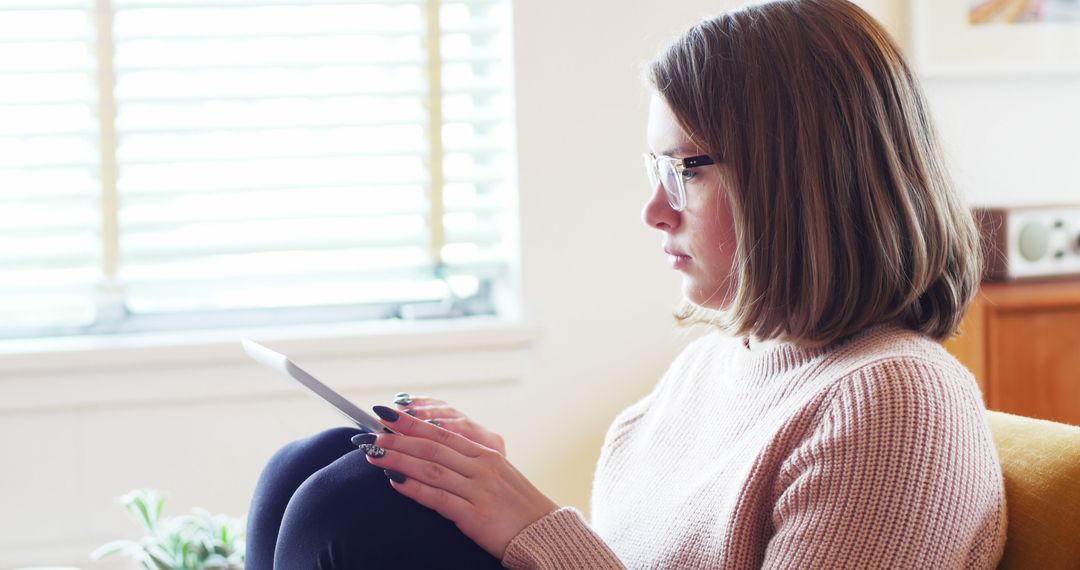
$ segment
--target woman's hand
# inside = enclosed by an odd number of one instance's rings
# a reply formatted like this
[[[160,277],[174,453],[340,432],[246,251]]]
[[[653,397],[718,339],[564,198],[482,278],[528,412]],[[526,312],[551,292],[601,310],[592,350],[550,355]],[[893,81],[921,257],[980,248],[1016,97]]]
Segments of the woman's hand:
[[[421,396],[414,397],[407,393],[397,393],[394,402],[398,407],[398,411],[403,411],[420,419],[434,421],[438,425],[452,432],[459,434],[472,441],[495,450],[505,457],[506,453],[505,444],[501,436],[484,428],[442,400]]]
[[[374,406],[375,412],[394,433],[362,434],[353,438],[365,452],[370,463],[386,470],[394,489],[455,523],[462,532],[486,551],[501,560],[510,541],[525,527],[558,509],[558,505],[542,494],[497,451],[443,428],[382,406]]]

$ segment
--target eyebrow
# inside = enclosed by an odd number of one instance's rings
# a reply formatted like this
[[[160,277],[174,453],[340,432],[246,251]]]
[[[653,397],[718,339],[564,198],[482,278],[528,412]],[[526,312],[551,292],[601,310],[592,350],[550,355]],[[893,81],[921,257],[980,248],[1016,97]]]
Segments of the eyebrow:
[[[676,158],[682,158],[688,156],[695,156],[698,154],[696,150],[682,146],[672,148],[667,150],[662,153],[665,156]]]

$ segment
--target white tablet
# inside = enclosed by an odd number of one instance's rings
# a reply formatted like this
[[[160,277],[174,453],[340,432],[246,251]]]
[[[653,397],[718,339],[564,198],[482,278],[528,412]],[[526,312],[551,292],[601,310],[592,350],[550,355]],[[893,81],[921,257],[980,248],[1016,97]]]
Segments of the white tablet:
[[[241,339],[243,348],[254,360],[296,381],[358,426],[370,432],[392,432],[373,416],[365,412],[297,366],[284,355],[279,353],[248,339]]]

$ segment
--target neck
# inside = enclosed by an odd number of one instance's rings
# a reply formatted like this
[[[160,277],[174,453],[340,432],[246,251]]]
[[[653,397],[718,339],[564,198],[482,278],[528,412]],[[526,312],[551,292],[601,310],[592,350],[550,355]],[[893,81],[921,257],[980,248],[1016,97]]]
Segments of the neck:
[[[765,339],[763,340],[751,335],[744,340],[745,346],[750,350],[756,352],[766,351],[786,342],[783,338]]]

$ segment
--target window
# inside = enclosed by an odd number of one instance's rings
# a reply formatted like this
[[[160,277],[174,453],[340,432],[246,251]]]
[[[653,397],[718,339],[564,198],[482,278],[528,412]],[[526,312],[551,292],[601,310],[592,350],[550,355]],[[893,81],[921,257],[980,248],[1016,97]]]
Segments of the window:
[[[514,167],[508,0],[0,0],[0,336],[24,337],[431,315],[492,314],[492,291],[507,275]]]

